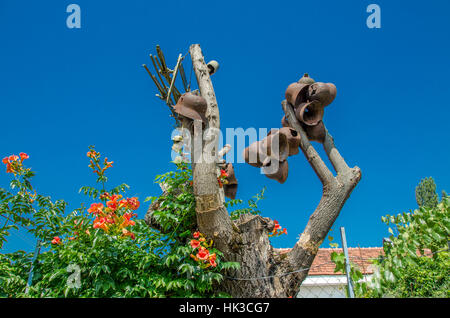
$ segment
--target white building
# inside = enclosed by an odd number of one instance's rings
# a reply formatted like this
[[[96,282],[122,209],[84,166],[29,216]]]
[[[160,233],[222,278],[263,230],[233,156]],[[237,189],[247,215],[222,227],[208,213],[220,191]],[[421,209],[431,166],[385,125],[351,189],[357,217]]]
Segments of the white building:
[[[331,261],[331,253],[334,251],[341,254],[342,249],[328,248],[320,248],[312,264],[307,277],[303,282],[297,295],[298,298],[346,298],[347,280],[345,274],[339,272],[337,273],[334,272],[335,266]],[[367,248],[348,248],[349,257],[351,262],[357,265],[364,277],[367,281],[373,273],[373,269],[370,261],[377,258],[383,254],[383,247],[369,247]],[[279,249],[280,253],[286,253],[290,249]]]
[[[334,251],[341,253],[343,249],[321,248],[316,256],[307,277],[303,282],[297,296],[299,298],[346,298],[347,280],[346,275],[339,272],[334,274],[335,265],[331,261],[331,253]],[[348,248],[349,260],[358,266],[365,279],[369,279],[373,272],[373,268],[370,261],[377,258],[383,254],[383,247],[371,247],[367,248]]]

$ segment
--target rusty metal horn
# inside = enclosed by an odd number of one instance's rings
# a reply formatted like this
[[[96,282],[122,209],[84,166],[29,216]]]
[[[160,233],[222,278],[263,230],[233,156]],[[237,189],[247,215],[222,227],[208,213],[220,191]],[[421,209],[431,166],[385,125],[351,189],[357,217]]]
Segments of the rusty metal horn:
[[[279,129],[280,133],[286,135],[289,147],[289,156],[295,155],[299,153],[299,147],[301,140],[300,136],[295,129],[288,127],[284,127]]]
[[[310,101],[312,102],[303,103],[298,106],[295,111],[296,116],[299,121],[309,126],[313,126],[318,124],[320,120],[322,120],[324,113],[323,105],[320,102],[316,101]]]
[[[272,160],[267,166],[263,167],[263,172],[268,178],[273,179],[277,181],[282,184],[283,183],[287,180],[289,167],[288,165],[288,161],[286,160],[282,162],[279,162],[275,160]],[[274,164],[278,164],[278,165],[277,169],[274,169]]]
[[[210,76],[211,75],[215,74],[218,70],[220,66],[220,65],[217,61],[213,60],[209,61],[211,62],[208,62],[207,66],[209,71]]]
[[[323,121],[320,121],[317,125],[313,126],[309,126],[302,123],[302,126],[307,136],[310,141],[315,141],[323,144],[326,136],[326,130]]]
[[[286,100],[295,107],[296,107],[300,104],[307,101],[307,95],[309,84],[297,83],[298,82],[290,84],[286,90],[285,95]]]
[[[317,82],[315,83],[310,85],[308,89],[308,99],[312,101],[317,101],[321,103],[324,107],[328,106],[335,98],[337,93],[336,86],[332,83],[325,83]]]
[[[262,167],[263,163],[266,159],[267,157],[261,149],[261,141],[257,141],[253,143],[248,147],[243,150],[243,155],[245,162],[255,167]]]
[[[224,185],[223,187],[224,191],[224,195],[229,198],[231,199],[235,199],[237,193],[237,189],[238,185],[236,184],[233,184],[229,185]]]
[[[239,183],[238,182],[235,176],[235,174],[233,166],[231,163],[227,163],[224,170],[225,170],[228,176],[226,177],[227,183],[228,181],[227,185],[231,185]]]
[[[260,150],[269,157],[279,161],[284,161],[288,157],[289,153],[289,147],[287,135],[280,133],[280,130],[272,129],[268,134],[261,142],[261,146]]]

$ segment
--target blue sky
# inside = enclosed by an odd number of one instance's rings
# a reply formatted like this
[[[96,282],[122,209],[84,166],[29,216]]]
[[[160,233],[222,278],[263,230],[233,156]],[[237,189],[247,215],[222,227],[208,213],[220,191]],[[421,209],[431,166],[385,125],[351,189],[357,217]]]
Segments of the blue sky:
[[[26,151],[30,156],[28,163],[37,173],[33,183],[40,193],[68,201],[71,210],[88,200],[77,192],[80,187],[95,182],[86,157],[89,144],[116,163],[110,173],[110,184],[128,183],[131,187],[128,194],[143,198],[161,193],[153,180],[156,175],[170,170],[170,136],[173,122],[164,103],[155,97],[156,89],[141,65],[150,62],[148,54],[155,53],[155,45],[160,44],[170,65],[174,65],[179,53],[186,53],[190,44],[199,42],[207,60],[216,59],[222,64],[219,72],[212,77],[221,115],[221,128],[279,127],[282,112],[280,104],[287,86],[307,72],[317,81],[336,83],[338,93],[334,102],[326,109],[324,121],[348,165],[362,168],[362,180],[349,198],[334,226],[333,236],[338,237],[338,226],[346,226],[348,246],[380,246],[383,237],[388,235],[387,228],[380,220],[382,215],[403,212],[416,207],[414,188],[422,177],[433,176],[440,190],[450,190],[449,96],[450,50],[449,1],[357,1],[278,1],[274,2],[232,1],[22,1],[0,0],[0,108],[2,113],[0,147],[1,157]],[[289,179],[282,185],[259,174],[257,169],[243,163],[234,166],[239,182],[238,197],[246,200],[267,185],[266,198],[260,205],[264,215],[277,219],[290,234],[272,240],[275,247],[292,247],[321,197],[321,184],[303,156],[289,157]],[[81,29],[66,28],[66,8],[71,2],[81,6]],[[381,29],[368,29],[366,8],[372,2],[381,7]],[[12,236],[5,250],[31,249],[33,240]],[[7,187],[10,176],[0,170],[0,187]],[[143,217],[148,204],[143,203],[138,216]]]

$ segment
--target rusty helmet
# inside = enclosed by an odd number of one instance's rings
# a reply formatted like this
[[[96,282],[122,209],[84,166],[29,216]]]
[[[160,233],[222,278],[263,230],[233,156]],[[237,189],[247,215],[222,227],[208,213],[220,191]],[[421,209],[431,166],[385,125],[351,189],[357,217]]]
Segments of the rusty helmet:
[[[295,155],[299,153],[299,149],[300,141],[301,141],[300,136],[296,130],[292,128],[288,127],[283,127],[278,130],[280,134],[282,134],[286,135],[288,143],[289,148],[288,152],[288,156],[290,156]],[[272,130],[268,133],[271,134],[273,130]]]
[[[230,185],[223,185],[224,193],[224,194],[227,198],[234,199],[235,199],[237,191],[238,184],[232,184]]]
[[[187,92],[182,95],[178,100],[176,105],[173,107],[175,112],[185,117],[192,119],[200,120],[204,122],[207,122],[205,115],[207,107],[207,102],[203,97],[195,95],[191,92]]]
[[[321,119],[317,125],[313,126],[309,126],[302,123],[302,126],[309,140],[321,143],[325,143],[324,142],[326,135],[326,130],[323,122]]]
[[[299,121],[309,126],[317,125],[320,120],[322,120],[324,113],[324,107],[320,102],[316,101],[312,101],[303,103],[298,106],[295,111],[296,116]]]
[[[285,92],[285,97],[288,102],[295,107],[299,106],[298,105],[307,101],[307,95],[309,84],[299,83],[296,82],[289,85]]]
[[[273,179],[277,181],[282,184],[287,180],[289,167],[288,165],[288,161],[286,160],[282,162],[277,161],[275,160],[271,160],[269,164],[262,168],[264,173],[268,178]],[[278,164],[278,168],[274,171],[273,167],[273,163],[277,163]]]
[[[307,96],[308,94],[308,99],[312,101],[318,101],[325,107],[329,105],[335,99],[336,95],[337,92],[336,87],[333,83],[325,83],[318,82],[314,83],[309,86]]]
[[[226,177],[227,183],[228,181],[227,185],[231,185],[239,183],[238,182],[235,176],[235,174],[233,166],[231,163],[226,163],[224,169],[226,172],[228,176]]]

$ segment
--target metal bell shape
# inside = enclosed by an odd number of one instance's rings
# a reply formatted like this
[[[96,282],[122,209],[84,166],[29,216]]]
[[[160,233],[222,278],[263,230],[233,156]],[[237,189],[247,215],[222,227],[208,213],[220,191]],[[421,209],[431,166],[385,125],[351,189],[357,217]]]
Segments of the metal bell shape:
[[[212,75],[217,72],[220,66],[220,64],[215,60],[211,60],[211,61],[207,63],[208,70],[210,75]]]
[[[204,122],[208,122],[205,116],[207,108],[207,102],[203,97],[195,95],[190,92],[186,92],[178,100],[176,105],[173,107],[175,112],[183,116],[191,119],[200,120]]]
[[[290,156],[295,155],[299,153],[299,147],[301,139],[300,136],[296,130],[292,128],[288,127],[283,127],[278,130],[280,134],[284,134],[287,138],[289,148],[288,152],[288,156]],[[269,133],[269,134],[272,133],[272,129]]]
[[[336,86],[332,83],[325,83],[317,82],[315,83],[310,85],[308,89],[308,99],[312,101],[317,101],[321,103],[324,107],[328,106],[335,98],[337,93]]]
[[[263,151],[259,148],[261,148],[261,141],[257,141],[253,143],[248,147],[243,150],[243,155],[245,162],[255,167],[261,167],[263,166],[263,162],[266,161],[267,155],[264,155]]]
[[[266,155],[270,158],[280,161],[284,161],[288,157],[289,153],[289,148],[288,139],[286,135],[279,132],[279,130],[271,130],[265,138],[261,141],[260,150],[263,156]],[[267,163],[269,159],[267,157],[263,162],[263,167]]]
[[[268,178],[273,179],[277,181],[282,184],[287,180],[289,167],[288,165],[288,161],[286,160],[282,162],[279,162],[275,160],[272,160],[267,166],[263,167],[263,172]],[[274,169],[276,163],[278,165],[277,169]]]
[[[237,189],[238,185],[236,184],[233,184],[229,185],[224,185],[223,187],[224,191],[224,195],[228,198],[231,199],[235,199],[237,193]]]
[[[231,163],[227,163],[224,170],[225,170],[228,176],[226,177],[227,183],[228,181],[227,185],[231,185],[239,183],[238,182],[235,176],[235,174],[233,166]]]
[[[326,135],[326,130],[322,120],[317,125],[313,126],[310,126],[302,124],[303,129],[304,129],[307,136],[310,141],[316,141],[314,142],[324,143],[324,142]]]
[[[297,82],[289,85],[285,92],[285,97],[288,102],[295,107],[299,106],[298,105],[307,101],[307,95],[309,84],[297,83]]]
[[[309,126],[313,126],[318,124],[322,119],[324,114],[324,110],[323,106],[320,102],[316,101],[310,101],[312,102],[303,103],[298,106],[295,111],[296,116],[299,121]]]

